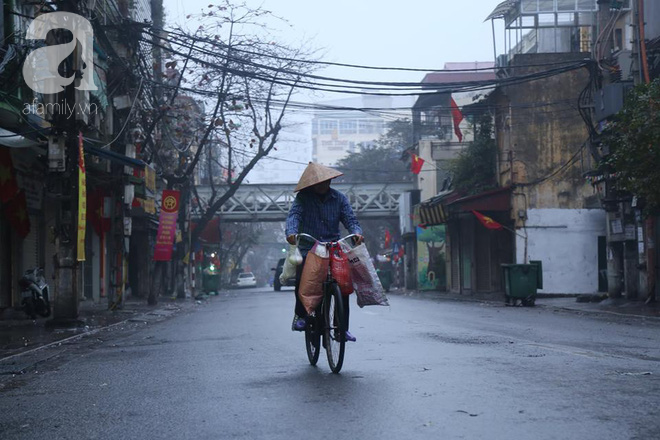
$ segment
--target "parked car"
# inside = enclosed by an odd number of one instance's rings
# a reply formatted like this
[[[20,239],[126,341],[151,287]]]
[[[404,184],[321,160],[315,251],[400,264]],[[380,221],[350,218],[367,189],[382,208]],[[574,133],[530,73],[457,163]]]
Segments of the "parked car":
[[[282,286],[282,285],[289,286],[295,286],[296,279],[295,275],[292,277],[287,279],[285,284],[281,284],[280,280],[280,276],[282,273],[285,260],[284,258],[280,258],[278,262],[276,268],[272,268],[275,272],[273,283],[273,287],[275,291],[280,291]]]
[[[257,287],[257,280],[252,272],[244,272],[237,275],[235,287]]]

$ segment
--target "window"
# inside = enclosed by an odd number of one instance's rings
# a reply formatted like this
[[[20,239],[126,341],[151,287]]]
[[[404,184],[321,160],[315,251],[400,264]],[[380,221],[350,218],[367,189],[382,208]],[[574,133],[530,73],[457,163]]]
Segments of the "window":
[[[554,0],[538,0],[538,10],[541,12],[552,12],[555,10],[554,7]]]
[[[558,13],[557,16],[557,25],[560,26],[575,26],[575,14],[573,13]]]
[[[555,25],[555,15],[553,14],[539,14],[538,17],[538,23],[539,27],[551,27]]]
[[[320,134],[332,134],[336,129],[337,131],[337,121],[335,120],[321,120],[320,123]]]
[[[353,134],[357,133],[357,121],[355,120],[346,120],[344,121],[340,121],[339,128],[339,133],[342,134]]]
[[[552,12],[563,12],[586,11],[593,11],[597,10],[596,0],[521,0],[521,13]]]
[[[358,123],[358,127],[359,133],[365,134],[366,133],[376,133],[376,128],[373,120],[360,120]]]
[[[575,11],[576,9],[576,0],[557,0],[557,10],[560,11]]]
[[[593,11],[597,10],[596,0],[578,0],[578,10],[583,11]]]
[[[613,50],[618,51],[623,49],[623,29],[619,28],[614,29],[613,42]]]
[[[522,12],[537,12],[538,9],[537,0],[522,0],[521,5]]]

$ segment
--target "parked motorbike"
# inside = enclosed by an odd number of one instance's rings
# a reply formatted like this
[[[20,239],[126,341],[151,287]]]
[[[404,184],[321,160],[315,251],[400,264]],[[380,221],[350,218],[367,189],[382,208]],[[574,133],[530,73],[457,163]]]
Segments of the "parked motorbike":
[[[35,268],[26,271],[19,281],[19,285],[22,290],[22,306],[23,310],[31,319],[35,319],[37,314],[43,317],[50,317],[51,309],[49,298],[49,287],[44,276],[44,272],[42,268]]]

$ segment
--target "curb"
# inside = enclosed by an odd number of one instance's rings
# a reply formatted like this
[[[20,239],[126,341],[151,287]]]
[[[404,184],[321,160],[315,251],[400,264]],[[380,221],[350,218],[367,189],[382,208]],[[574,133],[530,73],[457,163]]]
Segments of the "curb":
[[[74,341],[89,336],[123,325],[138,321],[146,323],[153,322],[158,322],[171,317],[184,310],[186,303],[174,309],[166,308],[172,304],[168,303],[148,311],[125,317],[124,319],[70,336],[45,343],[28,349],[23,351],[19,351],[10,355],[0,358],[0,364],[14,361],[22,356],[31,355],[45,349]],[[193,299],[189,304],[193,307],[197,302]]]
[[[32,354],[43,349],[45,349],[58,344],[62,344],[68,342],[88,336],[89,336],[122,324],[126,324],[131,319],[126,319],[103,327],[101,327],[82,333],[58,340],[23,351],[16,353],[0,359],[0,364],[12,359],[17,358],[24,355]]]
[[[660,316],[639,313],[633,310],[629,310],[625,312],[616,311],[599,308],[592,309],[582,306],[569,307],[571,306],[539,303],[538,300],[567,298],[576,298],[582,295],[577,294],[537,294],[535,307],[558,310],[576,313],[581,313],[593,315],[610,315],[620,317],[624,317],[650,319],[656,321],[660,321]],[[449,294],[442,292],[407,290],[400,290],[396,291],[390,291],[387,295],[392,295],[412,297],[461,302],[478,302],[497,305],[499,304],[504,305],[504,298],[494,297],[500,294],[493,294],[493,297]],[[598,307],[598,303],[593,303],[593,307]],[[575,304],[586,304],[575,301]],[[631,303],[623,303],[626,305]],[[534,307],[526,307],[532,309]]]

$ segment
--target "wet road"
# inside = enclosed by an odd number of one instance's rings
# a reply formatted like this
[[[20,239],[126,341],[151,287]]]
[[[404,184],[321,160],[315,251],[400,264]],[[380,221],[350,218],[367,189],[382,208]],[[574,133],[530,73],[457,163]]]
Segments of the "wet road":
[[[392,295],[390,307],[351,308],[351,328],[359,342],[349,345],[341,375],[331,375],[323,357],[316,368],[307,364],[302,335],[290,331],[293,303],[292,292],[251,289],[226,292],[203,305],[160,322],[142,326],[115,327],[113,331],[69,343],[25,375],[0,377],[0,439],[337,439],[617,439],[656,439],[660,437],[660,321],[651,319],[588,316],[539,308],[507,308],[502,305],[443,301]]]

